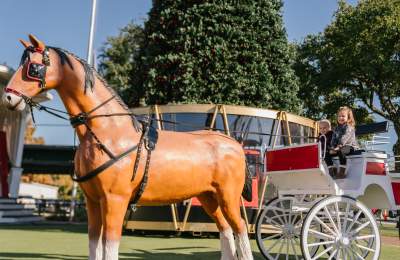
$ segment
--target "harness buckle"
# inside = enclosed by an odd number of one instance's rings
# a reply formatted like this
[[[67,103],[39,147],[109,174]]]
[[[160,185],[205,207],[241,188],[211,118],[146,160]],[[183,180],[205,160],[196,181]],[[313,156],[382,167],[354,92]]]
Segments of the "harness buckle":
[[[88,123],[87,122],[87,117],[88,117],[87,113],[83,112],[75,116],[70,118],[70,122],[71,124],[74,128],[80,125]]]
[[[132,204],[134,203],[130,204],[130,207],[132,212],[136,212],[138,208],[137,205],[138,204]]]

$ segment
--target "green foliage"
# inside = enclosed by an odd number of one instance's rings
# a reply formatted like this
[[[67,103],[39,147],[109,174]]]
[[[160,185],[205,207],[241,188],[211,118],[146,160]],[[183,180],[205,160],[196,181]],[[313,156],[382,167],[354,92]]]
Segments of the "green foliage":
[[[295,68],[301,83],[300,95],[305,102],[305,114],[316,117],[322,116],[318,111],[323,111],[330,117],[339,106],[348,105],[355,107],[362,103],[371,111],[393,121],[397,134],[400,135],[400,40],[400,2],[393,0],[360,0],[357,6],[351,6],[341,0],[333,21],[322,34],[309,36],[305,40],[297,49],[298,54]],[[365,109],[358,108],[359,113],[356,118],[358,122],[365,121],[367,114]]]
[[[138,55],[135,49],[125,49],[125,43],[118,43],[126,38],[136,40],[133,36],[128,37],[129,32],[125,29],[118,37],[110,38],[103,55],[102,71],[113,85],[120,84],[129,96],[129,105],[138,105],[141,98],[145,98],[147,104],[186,103],[214,103],[237,104],[297,111],[300,103],[297,97],[298,81],[291,67],[294,58],[292,48],[288,45],[286,35],[282,23],[281,9],[282,5],[281,0],[237,1],[175,0],[155,0],[149,15],[149,19],[145,24],[145,38]],[[128,64],[123,55],[137,58]]]
[[[102,54],[99,56],[100,60],[99,71],[107,81],[109,85],[113,87],[121,96],[125,102],[129,102],[129,95],[134,94],[132,91],[132,87],[130,83],[132,77],[135,77],[136,65],[135,59],[138,54],[140,47],[142,44],[144,36],[142,28],[132,22],[120,30],[119,36],[113,37],[109,37],[102,50]]]

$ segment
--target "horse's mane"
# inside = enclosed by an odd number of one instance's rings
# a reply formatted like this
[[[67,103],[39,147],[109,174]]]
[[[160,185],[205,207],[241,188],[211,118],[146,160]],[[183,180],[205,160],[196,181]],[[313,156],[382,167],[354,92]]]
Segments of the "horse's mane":
[[[64,49],[56,47],[53,47],[49,46],[48,49],[53,49],[59,56],[63,65],[67,62],[69,66],[73,69],[72,64],[68,56],[69,55],[76,59],[83,67],[85,73],[85,77],[84,92],[86,93],[87,89],[89,88],[93,91],[95,77],[97,77],[103,84],[111,93],[122,107],[127,110],[129,110],[128,106],[125,104],[121,98],[114,89],[110,86],[108,84],[105,79],[101,76],[93,66],[89,64],[85,60],[70,52]]]
[[[58,47],[46,46],[50,49],[54,50],[58,55],[60,59],[62,65],[68,64],[73,71],[73,66],[71,61],[69,55],[76,59],[82,66],[84,70],[85,75],[84,92],[86,94],[88,87],[93,92],[95,77],[97,77],[114,97],[117,102],[126,110],[129,112],[129,108],[128,107],[117,93],[113,88],[109,86],[105,79],[100,75],[92,65],[88,64],[85,60],[70,52],[64,49]],[[26,48],[21,58],[20,64],[23,64],[29,56],[29,50]],[[131,115],[133,120],[135,129],[138,131],[140,130],[140,125],[135,116]]]

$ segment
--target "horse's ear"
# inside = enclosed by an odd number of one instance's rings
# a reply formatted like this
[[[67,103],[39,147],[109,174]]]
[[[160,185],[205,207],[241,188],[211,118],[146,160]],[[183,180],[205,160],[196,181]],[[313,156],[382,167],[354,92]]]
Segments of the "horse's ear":
[[[19,40],[24,47],[27,48],[31,46],[32,46],[31,43],[28,42],[21,39]]]
[[[44,50],[45,48],[45,44],[41,41],[37,39],[34,35],[30,34],[29,33],[29,38],[34,47],[39,49]]]

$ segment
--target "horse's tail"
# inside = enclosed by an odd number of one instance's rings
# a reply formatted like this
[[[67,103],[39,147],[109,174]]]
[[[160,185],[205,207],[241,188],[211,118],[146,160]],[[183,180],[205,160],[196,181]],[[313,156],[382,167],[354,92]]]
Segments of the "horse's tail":
[[[246,159],[245,162],[246,166],[245,177],[245,181],[242,193],[243,198],[247,201],[251,201],[252,199],[252,179],[249,167]]]

